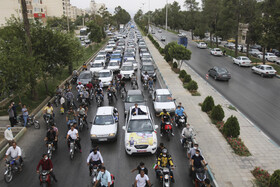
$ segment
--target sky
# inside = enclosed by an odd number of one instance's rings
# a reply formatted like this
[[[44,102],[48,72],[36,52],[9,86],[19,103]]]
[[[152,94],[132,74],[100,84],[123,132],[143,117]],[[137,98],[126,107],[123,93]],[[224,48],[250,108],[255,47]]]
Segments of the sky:
[[[149,9],[149,1],[150,1],[150,8],[152,11],[159,8],[163,8],[165,6],[166,2],[166,0],[99,0],[95,0],[96,3],[104,3],[110,12],[112,13],[114,12],[114,8],[120,5],[120,6],[131,14],[132,17],[142,6],[144,12],[147,12]],[[84,9],[89,8],[90,0],[70,0],[70,3],[73,5]],[[186,9],[182,6],[184,5],[184,0],[177,0],[181,6],[181,9]],[[175,1],[173,0],[168,0],[168,3],[172,3]],[[144,2],[144,7],[143,5]],[[199,1],[201,0],[197,0]]]

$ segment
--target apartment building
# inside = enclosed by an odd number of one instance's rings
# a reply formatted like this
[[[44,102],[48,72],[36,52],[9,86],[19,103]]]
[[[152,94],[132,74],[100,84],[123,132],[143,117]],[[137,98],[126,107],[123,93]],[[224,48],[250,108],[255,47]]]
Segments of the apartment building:
[[[77,16],[84,15],[85,11],[76,7],[71,5],[69,0],[26,0],[28,15],[29,20],[38,19],[44,23],[45,23],[47,18],[50,17],[58,17],[67,16],[72,20],[74,21],[77,17]],[[13,16],[17,18],[22,18],[21,7],[21,0],[0,0],[0,27],[5,26],[6,22],[6,20],[12,17]]]

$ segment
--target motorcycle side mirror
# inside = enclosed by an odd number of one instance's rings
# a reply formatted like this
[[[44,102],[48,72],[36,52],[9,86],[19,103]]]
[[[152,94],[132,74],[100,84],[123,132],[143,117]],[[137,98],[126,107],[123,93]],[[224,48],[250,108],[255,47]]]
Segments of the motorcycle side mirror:
[[[121,128],[124,130],[126,130],[126,127],[124,126]]]

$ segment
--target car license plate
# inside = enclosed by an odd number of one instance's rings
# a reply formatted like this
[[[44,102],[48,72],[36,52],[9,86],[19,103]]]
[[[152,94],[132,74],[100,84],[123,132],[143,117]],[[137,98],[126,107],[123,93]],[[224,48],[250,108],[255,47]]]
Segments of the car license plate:
[[[107,141],[107,138],[100,138],[99,141]]]
[[[227,75],[223,75],[223,77],[227,77]]]
[[[270,71],[270,74],[274,74],[274,72],[272,71]]]
[[[145,150],[138,150],[136,151],[141,153],[142,152],[148,152]]]

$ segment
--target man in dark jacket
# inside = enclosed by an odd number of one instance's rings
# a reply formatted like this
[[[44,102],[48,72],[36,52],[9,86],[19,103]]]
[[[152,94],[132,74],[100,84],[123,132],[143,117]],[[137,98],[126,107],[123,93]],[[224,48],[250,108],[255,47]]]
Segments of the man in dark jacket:
[[[46,170],[50,172],[49,174],[51,175],[55,182],[57,182],[57,180],[53,172],[53,166],[52,161],[48,158],[47,154],[43,154],[42,158],[39,162],[36,169],[38,174],[39,172],[40,166],[42,166],[42,170]]]
[[[140,109],[142,108],[138,108],[138,104],[136,102],[135,104],[135,108],[132,109],[131,114],[134,115],[145,115],[148,114]]]

